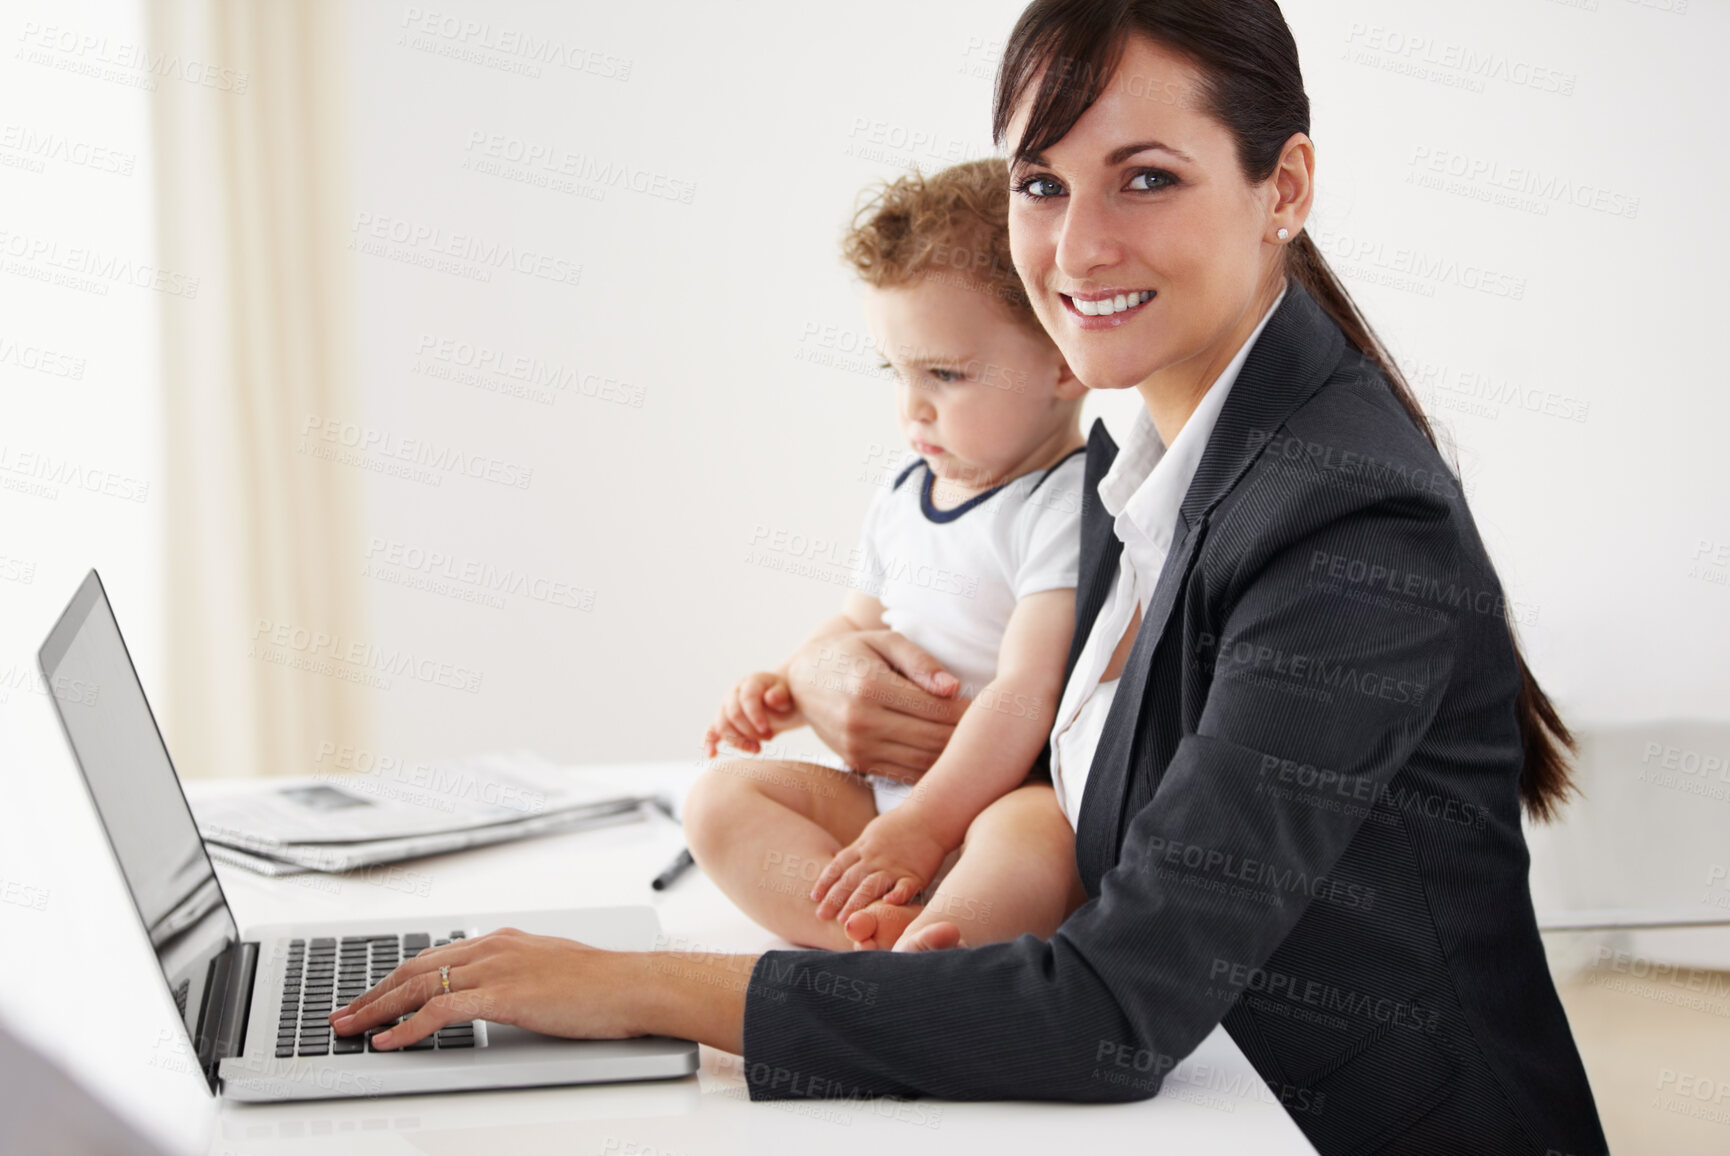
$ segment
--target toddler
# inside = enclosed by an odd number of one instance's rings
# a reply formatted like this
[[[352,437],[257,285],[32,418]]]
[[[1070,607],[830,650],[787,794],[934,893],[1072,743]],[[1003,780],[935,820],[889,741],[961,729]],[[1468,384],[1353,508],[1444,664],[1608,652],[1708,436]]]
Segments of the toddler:
[[[818,627],[811,640],[888,627],[908,637],[944,665],[938,686],[971,700],[943,752],[917,784],[806,762],[747,758],[716,764],[694,787],[684,814],[696,863],[754,920],[797,944],[827,948],[906,948],[928,923],[952,921],[968,945],[1052,932],[1083,898],[1074,863],[1073,833],[1049,785],[1029,776],[1053,726],[1073,625],[1084,448],[1078,421],[1084,389],[1035,318],[1008,255],[1006,163],[988,159],[887,183],[860,209],[844,241],[844,254],[864,283],[864,308],[874,338],[896,380],[897,417],[911,454],[869,506],[861,538],[861,565],[839,614]],[[714,758],[721,742],[754,754],[769,737],[802,724],[786,665],[739,681],[704,737],[705,753]]]

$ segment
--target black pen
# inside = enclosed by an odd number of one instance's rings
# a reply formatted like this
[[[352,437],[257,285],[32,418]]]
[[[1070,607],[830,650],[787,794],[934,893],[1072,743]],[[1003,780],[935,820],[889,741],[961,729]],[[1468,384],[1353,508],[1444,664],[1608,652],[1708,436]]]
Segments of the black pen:
[[[694,859],[689,848],[684,848],[671,864],[652,881],[651,885],[653,889],[658,891],[666,889],[685,871],[693,865]]]

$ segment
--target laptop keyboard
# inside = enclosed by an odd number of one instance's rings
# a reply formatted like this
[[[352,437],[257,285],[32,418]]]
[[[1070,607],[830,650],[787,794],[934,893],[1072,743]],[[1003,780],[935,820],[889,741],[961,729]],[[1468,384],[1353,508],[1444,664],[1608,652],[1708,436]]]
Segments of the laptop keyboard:
[[[276,1058],[353,1054],[378,1051],[371,1042],[373,1036],[393,1025],[383,1024],[360,1035],[335,1037],[327,1017],[337,1008],[345,1005],[388,976],[402,962],[428,948],[464,938],[463,931],[454,931],[436,940],[428,933],[291,940],[289,947],[275,1050]],[[476,1047],[474,1022],[470,1021],[448,1025],[414,1044],[392,1051],[412,1051]]]

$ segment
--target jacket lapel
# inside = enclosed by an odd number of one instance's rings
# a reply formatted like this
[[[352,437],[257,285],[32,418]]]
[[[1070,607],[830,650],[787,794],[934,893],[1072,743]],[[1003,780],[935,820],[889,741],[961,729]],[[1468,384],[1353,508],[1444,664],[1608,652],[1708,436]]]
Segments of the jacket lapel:
[[[1156,650],[1167,633],[1166,626],[1180,589],[1185,585],[1201,534],[1179,519],[1173,541],[1113,697],[1085,786],[1077,826],[1091,835],[1085,842],[1078,838],[1078,870],[1090,896],[1095,894],[1100,877],[1116,862],[1125,815],[1123,805],[1133,765],[1141,711]]]
[[[1342,332],[1300,284],[1293,281],[1281,306],[1267,324],[1230,391],[1181,506],[1182,520],[1192,527],[1223,499],[1293,412],[1321,388],[1349,349]]]
[[[1114,580],[1122,546],[1114,531],[1112,518],[1099,497],[1098,486],[1115,460],[1117,448],[1102,420],[1096,419],[1088,438],[1082,495],[1081,537],[1074,628],[1063,680],[1066,686],[1073,673],[1081,651]]]

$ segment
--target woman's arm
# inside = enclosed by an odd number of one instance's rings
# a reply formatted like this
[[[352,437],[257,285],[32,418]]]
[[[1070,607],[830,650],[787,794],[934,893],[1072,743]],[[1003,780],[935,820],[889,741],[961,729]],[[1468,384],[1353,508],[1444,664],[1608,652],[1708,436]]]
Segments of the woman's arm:
[[[564,941],[500,933],[428,951],[397,970],[338,1031],[352,1032],[426,1005],[392,1045],[475,1015],[557,1034],[613,1038],[649,1032],[692,1038],[744,1054],[748,1090],[754,1099],[841,1095],[931,1095],[955,1099],[1130,1100],[1152,1096],[1162,1078],[1205,1037],[1315,899],[1346,905],[1361,898],[1358,881],[1333,879],[1331,871],[1362,823],[1368,808],[1335,808],[1265,790],[1270,770],[1288,761],[1329,770],[1353,797],[1373,796],[1406,764],[1451,676],[1456,625],[1448,613],[1420,617],[1397,605],[1347,599],[1312,580],[1316,557],[1352,557],[1447,583],[1456,575],[1456,543],[1445,505],[1431,496],[1406,494],[1311,525],[1249,562],[1230,594],[1200,727],[1180,741],[1152,799],[1131,820],[1117,861],[1089,900],[1046,942],[1030,936],[974,948],[922,953],[770,951],[759,956],[608,953]],[[1280,513],[1327,517],[1312,491]],[[1328,701],[1294,694],[1313,674],[1335,691]],[[439,995],[439,963],[452,963],[453,997]]]

